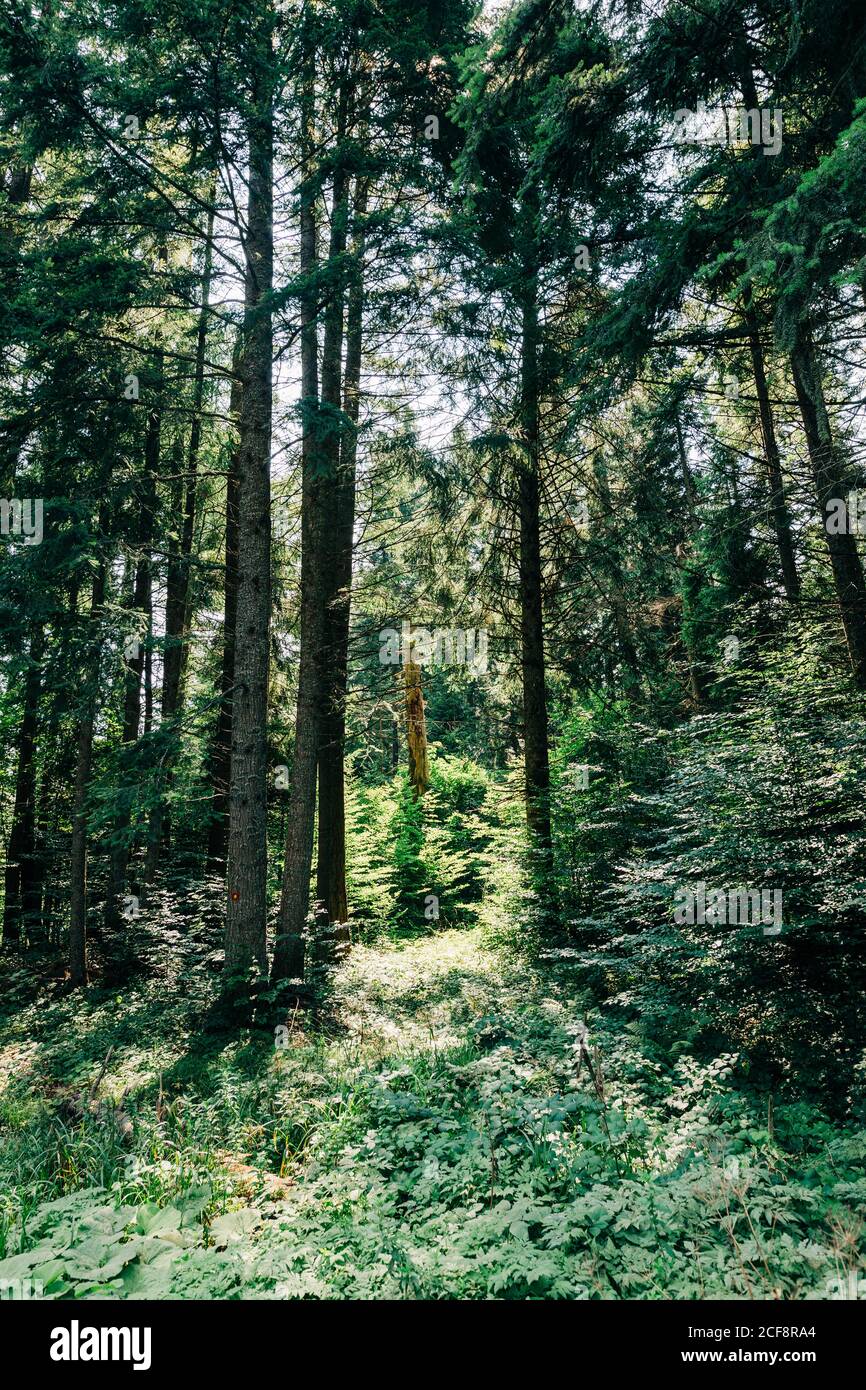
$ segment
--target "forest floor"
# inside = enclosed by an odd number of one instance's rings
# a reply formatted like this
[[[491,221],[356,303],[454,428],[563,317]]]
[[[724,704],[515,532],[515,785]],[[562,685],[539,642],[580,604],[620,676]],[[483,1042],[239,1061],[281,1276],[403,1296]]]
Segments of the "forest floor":
[[[200,960],[192,967],[182,935],[157,969],[119,991],[91,989],[85,999],[43,991],[29,1000],[23,970],[14,978],[0,1053],[0,1201],[0,1279],[33,1279],[47,1297],[400,1298],[845,1297],[866,1210],[866,1141],[854,1132],[805,1119],[805,1107],[780,1108],[771,1129],[737,1078],[736,1057],[661,1059],[647,1054],[632,1029],[612,1028],[581,992],[579,961],[566,956],[532,966],[507,954],[479,928],[439,931],[423,939],[356,947],[334,978],[326,1009],[315,1026],[297,1012],[278,1035],[246,1029],[239,1038],[209,1021],[216,983]]]

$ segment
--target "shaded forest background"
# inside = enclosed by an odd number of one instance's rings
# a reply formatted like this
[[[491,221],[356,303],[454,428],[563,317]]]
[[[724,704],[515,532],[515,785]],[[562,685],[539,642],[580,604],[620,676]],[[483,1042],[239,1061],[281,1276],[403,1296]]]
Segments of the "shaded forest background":
[[[50,1297],[858,1297],[866,1212],[863,928],[866,921],[866,439],[866,19],[855,3],[525,0],[499,6],[394,0],[10,0],[0,24],[0,344],[0,807],[3,1001],[0,1277],[35,1280]],[[779,915],[734,919],[730,902],[764,894]],[[680,911],[688,892],[714,900],[718,915]]]

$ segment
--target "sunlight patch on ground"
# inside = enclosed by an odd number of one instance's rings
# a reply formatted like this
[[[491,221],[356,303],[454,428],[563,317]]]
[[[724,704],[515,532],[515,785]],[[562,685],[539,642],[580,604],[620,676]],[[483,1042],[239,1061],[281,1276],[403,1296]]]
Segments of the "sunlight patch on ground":
[[[496,1001],[503,984],[499,959],[483,942],[481,929],[446,930],[408,945],[367,947],[355,946],[336,983],[338,1017],[367,1058],[382,1057],[394,1051],[438,1050],[458,1044],[465,1038],[466,1024],[485,1014]]]

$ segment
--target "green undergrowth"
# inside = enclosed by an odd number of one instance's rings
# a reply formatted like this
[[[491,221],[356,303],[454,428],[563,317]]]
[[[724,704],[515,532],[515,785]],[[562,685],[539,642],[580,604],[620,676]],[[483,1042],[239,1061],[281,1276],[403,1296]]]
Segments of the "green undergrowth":
[[[535,966],[509,958],[478,928],[438,931],[412,942],[358,946],[336,978],[327,1013],[314,1030],[299,1013],[288,1018],[281,1048],[267,1031],[230,1038],[208,1024],[214,979],[163,956],[161,967],[119,993],[91,991],[86,999],[41,995],[22,1006],[20,986],[1,1050],[0,1280],[33,1280],[46,1297],[266,1298],[828,1298],[846,1296],[862,1260],[866,1183],[866,1138],[802,1101],[785,1105],[755,1091],[739,1054],[665,1061],[646,1049],[637,1030],[611,1020],[583,993],[579,958],[564,952]],[[170,972],[187,968],[181,999],[165,987]]]

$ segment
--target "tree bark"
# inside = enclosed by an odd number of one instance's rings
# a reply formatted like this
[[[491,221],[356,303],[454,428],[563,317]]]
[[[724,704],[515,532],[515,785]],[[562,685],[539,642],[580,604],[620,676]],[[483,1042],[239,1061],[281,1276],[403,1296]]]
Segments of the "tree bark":
[[[84,696],[78,722],[70,862],[70,905],[68,963],[70,983],[75,988],[86,985],[88,972],[86,920],[87,910],[87,799],[91,776],[95,714],[98,695],[99,673],[102,644],[99,628],[105,598],[106,564],[100,560],[93,582],[87,632],[92,645],[92,654],[84,674]]]
[[[688,676],[689,691],[694,707],[700,709],[706,702],[706,680],[702,665],[693,643],[687,636],[683,626],[680,622],[679,632],[672,633],[673,645],[683,654]],[[680,466],[685,495],[689,527],[695,528],[698,496],[695,480],[690,468],[678,408],[674,413],[675,428]],[[677,553],[684,571],[684,590],[687,596],[692,589],[697,594],[702,580],[698,573],[690,569],[686,557],[690,540],[689,528],[684,524],[682,530],[682,541]]]
[[[182,687],[186,641],[191,623],[190,604],[190,571],[195,522],[198,460],[202,431],[202,413],[210,286],[212,271],[212,243],[216,187],[214,182],[210,192],[210,206],[207,214],[202,285],[202,297],[197,328],[192,415],[186,469],[183,519],[179,546],[171,554],[167,575],[161,718],[162,724],[170,724],[180,713],[183,701]],[[160,788],[159,799],[151,814],[144,877],[145,884],[154,880],[162,846],[167,846],[170,835],[169,809]],[[171,768],[165,774],[166,791],[171,785]]]
[[[32,631],[27,674],[25,678],[23,709],[18,741],[18,760],[12,821],[6,859],[3,926],[3,946],[11,949],[19,944],[22,924],[26,931],[32,930],[33,922],[39,911],[39,870],[36,858],[36,747],[41,679],[41,664],[44,653],[45,637],[44,626],[37,622]]]
[[[267,709],[269,653],[271,519],[270,514],[270,473],[273,348],[271,295],[273,286],[273,114],[270,63],[270,25],[257,76],[256,106],[249,122],[249,163],[247,224],[245,244],[245,303],[238,464],[238,579],[231,764],[229,798],[228,893],[225,938],[225,966],[227,982],[254,966],[261,974],[267,971]]]
[[[236,636],[238,564],[238,449],[232,449],[226,483],[225,560],[223,640],[220,679],[220,702],[215,735],[211,755],[211,820],[209,832],[207,874],[225,876],[228,845],[228,818],[231,753],[232,705]],[[240,381],[236,377],[231,384],[230,413],[233,420],[239,420],[242,391]],[[234,370],[240,371],[240,351],[235,354]]]
[[[625,574],[619,558],[617,537],[613,534],[608,549],[608,599],[615,629],[621,662],[620,682],[626,699],[633,703],[640,695],[640,667],[627,605]],[[600,455],[596,450],[592,459],[593,475],[601,508],[601,524],[613,528],[614,505],[606,468]],[[611,688],[616,688],[615,674],[612,669],[610,676]]]
[[[139,642],[135,656],[124,663],[124,691],[121,746],[128,747],[138,740],[142,710],[142,680],[145,669],[145,643],[149,643],[152,608],[152,565],[151,552],[156,506],[156,481],[160,463],[162,418],[163,358],[161,352],[157,357],[157,369],[154,405],[148,414],[145,442],[143,490],[138,518],[137,557],[131,611],[144,614],[146,622],[144,641]],[[125,839],[130,819],[128,810],[123,809],[115,821],[115,842],[111,852],[108,896],[105,909],[105,925],[108,933],[116,932],[120,926],[130,848]]]
[[[317,307],[314,277],[317,265],[316,187],[313,175],[315,102],[314,47],[309,31],[304,39],[305,46],[301,96],[302,183],[300,197],[300,267],[304,283],[300,297],[301,339],[302,495],[300,602],[300,656],[296,713],[294,761],[287,819],[288,825],[272,974],[274,981],[302,977],[304,961],[303,932],[308,910],[314,832],[321,687],[321,650],[324,636],[321,597],[322,531],[318,469],[319,407]]]
[[[754,313],[750,309],[746,315],[753,374],[758,402],[760,426],[767,469],[771,510],[785,593],[789,603],[798,604],[800,596],[800,586],[796,563],[788,510],[786,505],[780,455],[776,438],[773,414],[769,394],[762,346]]]
[[[769,482],[771,509],[779,554],[784,588],[788,601],[797,604],[801,595],[789,518],[785,500],[781,465],[767,383],[763,353],[754,308],[746,309],[745,318],[759,409],[761,430]],[[758,110],[760,105],[754,74],[751,49],[745,27],[741,25],[739,47],[740,83],[745,110]],[[761,149],[753,144],[749,155],[763,173],[766,167]]]
[[[523,453],[518,472],[519,528],[519,574],[521,609],[521,661],[523,696],[525,795],[527,824],[536,850],[546,859],[551,847],[548,720],[545,669],[542,566],[540,536],[539,411],[537,275],[532,257],[524,270],[524,298],[522,309],[521,378],[521,418]]]
[[[791,354],[794,383],[811,463],[816,495],[829,554],[837,597],[855,683],[860,688],[866,688],[866,585],[855,536],[846,531],[837,533],[828,529],[828,505],[832,499],[847,499],[847,493],[826,406],[820,369],[809,329],[803,327]]]
[[[425,709],[420,666],[413,661],[406,661],[403,668],[403,675],[407,739],[409,780],[416,800],[427,791],[429,784],[429,771]]]
[[[325,903],[331,922],[346,922],[348,915],[345,827],[345,778],[344,769],[349,636],[355,511],[358,415],[362,354],[364,289],[363,276],[364,230],[361,224],[355,238],[355,261],[347,304],[346,355],[343,390],[343,417],[336,477],[328,492],[329,534],[332,538],[332,562],[325,576],[331,584],[325,600],[324,683],[324,707],[318,757],[319,812],[318,821],[317,898]],[[358,182],[353,206],[356,223],[366,215],[366,182]]]

